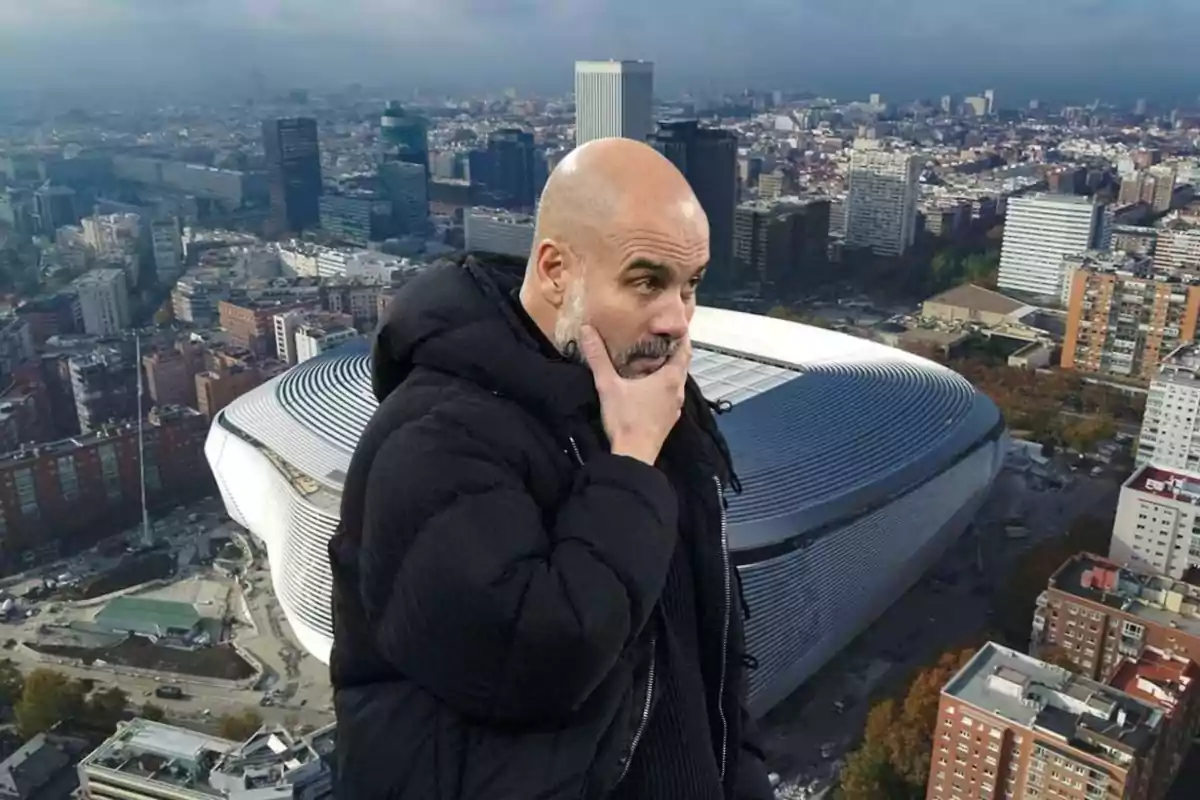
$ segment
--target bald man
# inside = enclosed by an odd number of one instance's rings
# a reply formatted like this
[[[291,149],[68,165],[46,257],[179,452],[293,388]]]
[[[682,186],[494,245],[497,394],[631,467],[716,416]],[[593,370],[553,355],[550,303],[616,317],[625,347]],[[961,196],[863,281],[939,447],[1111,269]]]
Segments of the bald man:
[[[340,529],[329,545],[334,584],[332,675],[337,715],[337,796],[359,800],[549,800],[587,798],[654,800],[764,800],[772,794],[744,705],[745,652],[740,584],[728,554],[724,492],[740,488],[711,409],[687,374],[692,351],[688,331],[709,252],[708,221],[684,178],[666,159],[643,143],[610,138],[583,145],[562,161],[545,185],[533,246],[522,277],[473,259],[432,268],[400,291],[378,333],[373,356],[373,385],[380,405],[357,447],[345,482]]]

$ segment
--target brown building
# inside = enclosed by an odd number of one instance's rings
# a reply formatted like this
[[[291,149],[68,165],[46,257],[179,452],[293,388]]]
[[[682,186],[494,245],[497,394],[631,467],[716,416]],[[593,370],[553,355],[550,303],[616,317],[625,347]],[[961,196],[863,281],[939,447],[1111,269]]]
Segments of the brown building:
[[[1162,709],[1137,697],[997,644],[987,643],[942,690],[932,744],[932,758],[926,796],[928,800],[979,800],[995,798],[1054,798],[1064,800],[1160,800],[1175,776],[1156,769],[1161,764],[1166,716]]]
[[[922,317],[950,323],[973,323],[990,327],[1000,326],[1015,321],[1023,310],[1028,309],[1026,304],[997,292],[972,284],[966,284],[949,289],[924,301],[921,313]]]
[[[1200,664],[1200,587],[1147,572],[1136,572],[1098,555],[1082,553],[1071,558],[1054,573],[1045,592],[1038,598],[1032,625],[1031,652],[1045,658],[1057,653],[1069,659],[1082,674],[1101,680],[1107,680],[1125,659],[1138,659],[1146,647],[1180,655]]]
[[[219,302],[219,325],[228,332],[233,345],[249,350],[259,357],[273,357],[276,351],[274,324],[274,316],[294,310],[320,310],[320,301],[253,300],[248,299],[237,301],[223,300]]]
[[[733,257],[735,274],[740,284],[755,283],[789,289],[818,284],[824,280],[823,268],[826,264],[830,213],[829,199],[810,199],[797,202],[748,202],[735,207]]]
[[[172,348],[159,350],[143,357],[143,365],[147,392],[156,405],[177,405],[197,408],[197,400],[195,376],[204,369],[203,351],[188,342],[180,341]]]
[[[1149,380],[1156,375],[1162,358],[1181,343],[1195,339],[1200,306],[1200,286],[1187,284],[1167,274],[1151,272],[1148,259],[1119,253],[1100,254],[1092,253],[1079,259],[1071,273],[1067,328],[1064,340],[1061,365],[1064,369]]]
[[[1157,750],[1158,760],[1153,769],[1154,775],[1178,775],[1200,724],[1200,667],[1188,658],[1148,647],[1138,659],[1124,662],[1110,680],[1109,684],[1127,694],[1157,706],[1164,712],[1165,719]]]
[[[57,335],[73,333],[78,331],[74,310],[74,298],[68,293],[65,292],[31,299],[21,304],[16,310],[16,315],[28,322],[34,347],[39,349],[50,338]]]
[[[80,550],[139,521],[141,489],[136,422],[109,426],[87,435],[26,448],[0,457],[0,567],[12,569]],[[209,423],[195,410],[177,407],[155,408],[144,425],[147,503],[151,508],[172,506],[207,494],[211,489],[211,477],[202,453]]]
[[[45,388],[36,378],[36,369],[32,379],[18,379],[0,394],[0,454],[19,449],[22,445],[35,443],[51,437],[53,428],[50,416],[49,400]]]
[[[205,418],[211,421],[219,411],[242,395],[259,386],[264,380],[257,365],[250,363],[233,362],[214,365],[214,368],[196,375],[195,382],[198,409]]]

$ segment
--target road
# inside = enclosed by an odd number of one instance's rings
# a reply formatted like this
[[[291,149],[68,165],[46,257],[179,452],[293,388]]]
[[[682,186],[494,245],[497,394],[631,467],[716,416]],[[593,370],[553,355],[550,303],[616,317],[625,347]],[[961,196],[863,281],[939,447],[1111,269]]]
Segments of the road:
[[[933,661],[943,651],[970,640],[988,627],[991,588],[1003,582],[1021,553],[1037,542],[1062,533],[1072,519],[1085,514],[1107,519],[1114,515],[1119,484],[1114,477],[1076,476],[1072,485],[1060,491],[1039,492],[1028,489],[1021,475],[1005,470],[977,517],[973,527],[930,573],[942,577],[954,576],[950,582],[924,580],[900,598],[880,619],[791,697],[785,700],[762,721],[771,766],[787,782],[827,777],[832,761],[852,748],[861,734],[871,699],[858,696],[841,714],[833,705],[837,699],[864,693],[854,676],[870,665],[887,670],[868,692],[875,696],[892,694],[901,689],[914,670]],[[1030,538],[1015,541],[1004,538],[1002,522],[1017,509],[1025,511]],[[823,758],[820,747],[828,742],[834,745],[830,758]]]

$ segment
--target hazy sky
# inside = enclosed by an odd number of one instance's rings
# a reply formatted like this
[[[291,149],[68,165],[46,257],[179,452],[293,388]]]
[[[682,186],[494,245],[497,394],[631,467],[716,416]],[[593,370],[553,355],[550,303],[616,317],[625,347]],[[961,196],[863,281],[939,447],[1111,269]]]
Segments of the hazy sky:
[[[575,58],[638,57],[656,60],[659,87],[669,92],[683,87],[729,89],[743,86],[805,88],[829,92],[876,91],[929,95],[993,85],[1012,94],[1050,96],[1068,86],[1092,93],[1116,75],[1126,93],[1153,95],[1165,84],[1193,95],[1200,90],[1192,61],[1200,19],[1199,0],[689,0],[0,0],[0,86],[53,86],[244,85],[256,67],[273,86],[390,85],[435,88],[488,88],[567,89]]]

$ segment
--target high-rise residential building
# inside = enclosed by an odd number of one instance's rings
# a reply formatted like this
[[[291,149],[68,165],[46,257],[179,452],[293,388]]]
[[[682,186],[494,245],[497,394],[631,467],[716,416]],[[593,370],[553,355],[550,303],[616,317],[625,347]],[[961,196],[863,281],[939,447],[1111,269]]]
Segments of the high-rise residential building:
[[[369,192],[336,194],[326,193],[320,199],[320,228],[338,242],[366,247],[370,242],[385,241],[394,230],[394,218],[392,202],[384,196]]]
[[[996,114],[997,110],[995,98],[995,89],[986,89],[983,94],[983,97],[986,102],[986,113],[990,116]]]
[[[110,336],[118,334],[130,325],[129,291],[125,271],[113,268],[91,270],[74,281],[72,285],[77,299],[78,317],[82,330],[87,334],[101,336]]]
[[[1162,359],[1180,344],[1195,338],[1200,310],[1200,285],[1184,283],[1169,274],[1152,272],[1148,259],[1117,252],[1094,252],[1064,259],[1064,270],[1069,272],[1068,316],[1061,365],[1065,369],[1150,380],[1156,376]]]
[[[429,168],[428,124],[424,118],[404,110],[397,101],[389,101],[381,117],[380,130],[381,162],[398,161]]]
[[[1140,661],[1148,648],[1170,652],[1200,664],[1200,587],[1160,574],[1148,568],[1089,553],[1079,553],[1069,558],[1053,573],[1044,592],[1037,599],[1032,625],[1030,652],[1039,658],[1066,657],[1083,676],[1106,681],[1128,661]]]
[[[1064,257],[1094,249],[1108,250],[1111,234],[1105,207],[1086,197],[1057,194],[1038,194],[1008,199],[997,286],[1001,289],[1020,292],[1045,298],[1048,302],[1061,303],[1066,294],[1067,278]]]
[[[1136,461],[1139,466],[1151,463],[1166,469],[1187,471],[1200,474],[1200,350],[1194,342],[1186,342],[1163,357],[1159,372],[1150,383],[1137,446]]]
[[[122,421],[137,417],[146,410],[139,402],[137,387],[139,365],[130,346],[124,342],[119,346],[101,346],[89,351],[70,356],[68,360],[68,375],[75,407],[78,429],[84,433],[96,430],[114,421]]]
[[[380,164],[378,172],[379,181],[387,198],[391,201],[394,228],[397,235],[423,237],[427,232],[429,216],[429,186],[426,167],[408,162],[393,161]]]
[[[295,345],[297,364],[321,356],[349,342],[360,338],[358,332],[349,324],[339,324],[317,320],[309,320],[298,326],[295,332]]]
[[[311,118],[268,119],[262,123],[273,228],[275,233],[298,232],[317,227],[319,223],[319,199],[322,192],[322,180],[318,133],[316,120]]]
[[[1130,173],[1123,178],[1118,196],[1118,204],[1144,203],[1156,212],[1163,212],[1170,209],[1173,198],[1177,175],[1174,167],[1158,165]]]
[[[171,287],[184,271],[184,259],[180,221],[176,216],[167,218],[154,220],[150,224],[151,250],[155,267],[155,277],[160,286]]]
[[[153,403],[159,406],[174,405],[196,408],[196,397],[195,376],[204,369],[203,351],[186,341],[179,341],[175,347],[159,349],[142,357],[146,391]]]
[[[921,161],[915,154],[882,150],[872,141],[857,140],[851,158],[846,215],[845,242],[847,246],[868,249],[878,255],[902,256],[915,241],[917,206]]]
[[[714,285],[728,285],[734,282],[732,271],[734,210],[738,202],[737,158],[738,138],[735,132],[722,129],[700,127],[695,119],[659,123],[658,130],[649,138],[650,144],[672,162],[686,178],[708,218],[710,239],[710,257],[707,275]]]
[[[1138,570],[1150,570],[1178,579],[1184,578],[1200,564],[1200,474],[1166,469],[1150,464],[1139,467],[1122,485],[1110,545],[1110,558]]]
[[[1111,249],[1115,251],[1122,251],[1137,256],[1155,256],[1154,267],[1160,269],[1165,268],[1159,264],[1156,253],[1158,239],[1161,232],[1159,228],[1133,225],[1122,225],[1114,224],[1111,229]],[[1200,248],[1197,252],[1197,268],[1200,269]],[[1196,242],[1200,246],[1200,239]]]
[[[576,146],[599,138],[620,137],[645,141],[653,131],[653,63],[645,61],[578,61],[575,65]]]
[[[52,185],[48,182],[36,190],[33,197],[34,221],[38,233],[53,238],[55,231],[60,227],[76,224],[79,220],[75,190],[66,186]]]
[[[817,282],[818,273],[826,263],[829,222],[829,202],[826,198],[795,202],[767,203],[762,201],[743,203],[735,210],[733,262],[738,285],[751,282],[779,287],[794,288]]]
[[[4,537],[0,542],[0,568],[14,571],[77,552],[141,522],[141,490],[137,423],[126,420],[62,440],[42,443],[0,455],[0,508],[0,515],[5,521]],[[210,426],[195,410],[179,407],[161,407],[150,412],[144,421],[145,488],[150,509],[166,509],[207,496],[213,490],[210,474],[203,466],[203,447]]]
[[[487,147],[488,165],[488,175],[483,181],[495,200],[507,208],[518,210],[533,210],[535,198],[535,166],[537,159],[533,134],[516,128],[503,128],[489,134]]]
[[[1159,269],[1189,271],[1200,274],[1200,224],[1175,217],[1166,221],[1160,228],[1150,230],[1157,231],[1153,250],[1155,267]]]
[[[488,253],[526,259],[530,256],[535,232],[535,220],[531,215],[513,213],[498,209],[470,208],[464,212],[465,250],[474,253]]]
[[[1151,702],[989,641],[942,689],[934,732],[927,800],[965,800],[979,798],[1130,798],[1161,800],[1175,775],[1163,767],[1167,728],[1165,711]]]

